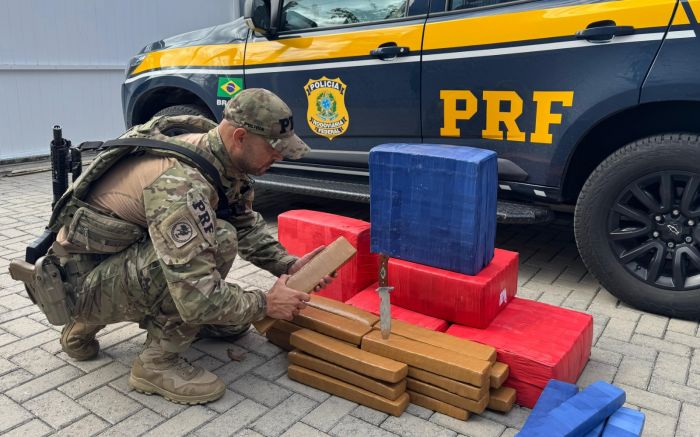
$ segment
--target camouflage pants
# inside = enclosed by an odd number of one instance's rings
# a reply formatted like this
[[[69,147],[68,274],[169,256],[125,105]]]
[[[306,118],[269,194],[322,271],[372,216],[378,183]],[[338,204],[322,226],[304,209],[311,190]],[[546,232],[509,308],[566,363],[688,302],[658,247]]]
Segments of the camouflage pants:
[[[247,329],[248,325],[233,326],[193,325],[182,321],[171,296],[158,258],[150,239],[145,239],[114,255],[100,257],[77,255],[67,261],[65,266],[69,274],[69,281],[76,291],[76,307],[74,314],[76,320],[90,325],[101,325],[126,321],[139,322],[141,327],[148,331],[149,336],[159,340],[167,352],[181,352],[187,349],[200,330],[207,336],[226,336],[235,335]],[[228,274],[237,252],[236,232],[231,224],[222,220],[217,223],[216,235],[218,250],[216,255],[217,269],[223,278]]]

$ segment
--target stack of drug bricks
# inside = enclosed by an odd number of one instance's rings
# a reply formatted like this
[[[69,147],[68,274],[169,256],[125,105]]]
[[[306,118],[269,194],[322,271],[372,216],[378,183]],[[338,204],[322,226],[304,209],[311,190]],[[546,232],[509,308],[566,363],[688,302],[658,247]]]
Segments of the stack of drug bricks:
[[[288,375],[291,379],[363,405],[397,416],[402,414],[409,402],[465,421],[471,413],[481,414],[486,408],[507,413],[515,402],[515,389],[501,386],[508,376],[508,366],[496,361],[496,352],[494,348],[392,319],[392,332],[388,340],[383,340],[378,327],[379,318],[370,313],[337,301],[313,295],[308,307],[290,322],[277,321],[267,333],[269,341],[290,351]]]
[[[517,389],[517,403],[532,408],[549,378],[576,382],[590,355],[593,327],[591,315],[517,297],[518,254],[495,248],[498,167],[496,153],[464,146],[385,144],[373,148],[369,155],[370,179],[370,252],[391,256],[388,262],[388,285],[394,288],[391,294],[391,304],[448,322],[447,334],[495,347],[500,361],[509,365],[511,376],[505,385]],[[362,301],[365,296],[353,296],[347,303]]]
[[[338,278],[321,294],[375,314],[379,314],[377,254],[388,256],[388,284],[394,290],[390,293],[392,318],[496,348],[498,361],[509,365],[509,379],[503,384],[517,391],[517,404],[532,408],[550,378],[576,383],[589,357],[593,335],[592,317],[587,314],[517,297],[518,253],[494,248],[496,225],[497,156],[492,152],[460,146],[392,144],[374,147],[369,155],[371,223],[314,211],[290,211],[280,215],[278,222],[279,240],[291,253],[300,256],[343,235],[357,249],[357,255],[338,271]]]
[[[509,379],[503,384],[517,391],[516,403],[532,409],[547,382],[552,378],[572,382],[576,382],[589,357],[593,332],[592,317],[587,314],[534,301],[517,298],[518,254],[496,248],[491,262],[475,275],[468,275],[393,258],[389,258],[388,269],[389,285],[395,287],[391,294],[391,318],[497,348],[497,360],[509,365]],[[317,211],[295,210],[282,213],[278,219],[279,238],[292,254],[301,256],[323,244],[330,244],[342,235],[357,249],[357,254],[338,270],[336,280],[319,294],[336,300],[345,299],[345,303],[377,315],[379,310],[377,257],[369,251],[370,223],[355,219]],[[281,335],[273,332],[271,338]]]

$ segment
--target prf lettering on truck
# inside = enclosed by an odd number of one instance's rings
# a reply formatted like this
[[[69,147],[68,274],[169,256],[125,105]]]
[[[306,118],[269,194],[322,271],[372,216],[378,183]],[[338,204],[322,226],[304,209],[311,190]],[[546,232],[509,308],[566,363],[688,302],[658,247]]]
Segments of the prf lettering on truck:
[[[484,139],[552,144],[554,138],[550,132],[550,126],[554,124],[562,124],[563,113],[554,112],[553,103],[558,103],[563,107],[572,107],[574,96],[574,91],[533,91],[532,100],[536,104],[535,125],[533,130],[529,134],[521,129],[517,119],[523,114],[523,99],[516,91],[484,91],[481,95],[485,104],[486,116],[485,128],[481,132]],[[461,132],[457,122],[469,120],[479,111],[479,101],[471,90],[440,90],[440,98],[443,103],[443,124],[440,130],[441,137],[460,137]],[[509,104],[509,110],[502,110],[503,103]],[[505,133],[501,128],[502,124],[505,128]]]

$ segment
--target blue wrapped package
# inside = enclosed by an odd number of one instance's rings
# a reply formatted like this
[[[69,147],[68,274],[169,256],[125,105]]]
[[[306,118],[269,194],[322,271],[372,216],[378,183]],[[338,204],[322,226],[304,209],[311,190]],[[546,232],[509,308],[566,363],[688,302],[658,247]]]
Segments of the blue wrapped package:
[[[469,275],[476,275],[493,258],[496,224],[497,180],[498,181],[496,152],[463,146],[397,144],[384,144],[372,149],[369,156],[370,176],[371,232],[371,251],[384,254],[400,259]]]
[[[624,407],[622,407],[611,415],[606,424],[602,434],[603,437],[637,437],[641,435],[644,426],[645,416],[642,412]]]
[[[601,381],[597,381],[549,412],[538,424],[528,429],[532,436],[538,435],[556,437],[573,437],[584,436],[609,417],[623,405],[625,400],[625,393],[622,389]]]
[[[595,428],[583,436],[586,437],[600,437],[602,434],[606,423],[605,421],[600,423],[595,427]]]
[[[547,417],[548,413],[578,393],[578,387],[574,384],[552,379],[548,382],[518,436],[526,437],[539,435],[531,431],[546,424]]]

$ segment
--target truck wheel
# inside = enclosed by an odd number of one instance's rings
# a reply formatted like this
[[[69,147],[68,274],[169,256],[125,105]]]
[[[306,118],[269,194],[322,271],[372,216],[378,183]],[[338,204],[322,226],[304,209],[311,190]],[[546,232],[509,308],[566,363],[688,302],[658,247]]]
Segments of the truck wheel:
[[[215,121],[214,118],[208,110],[201,107],[201,106],[190,104],[183,104],[181,105],[176,105],[164,108],[157,112],[153,117],[164,116],[189,115],[201,116],[209,119]],[[163,133],[169,136],[175,136],[188,133],[200,133],[190,130],[185,125],[172,128]]]
[[[617,151],[600,164],[587,180],[579,196],[575,210],[574,231],[581,258],[590,271],[608,291],[624,302],[643,310],[672,317],[698,319],[700,314],[700,136],[687,134],[669,134],[650,137],[634,142]]]

